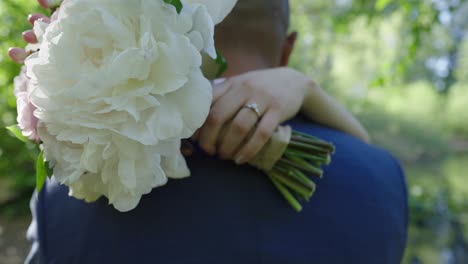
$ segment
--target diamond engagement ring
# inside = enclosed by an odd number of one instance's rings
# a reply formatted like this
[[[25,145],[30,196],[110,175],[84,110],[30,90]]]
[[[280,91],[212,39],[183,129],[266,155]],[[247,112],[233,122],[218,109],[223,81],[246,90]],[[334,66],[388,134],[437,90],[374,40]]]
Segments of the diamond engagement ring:
[[[257,116],[259,119],[261,116],[261,112],[259,107],[257,103],[251,103],[246,105],[242,108],[246,108],[252,110]]]

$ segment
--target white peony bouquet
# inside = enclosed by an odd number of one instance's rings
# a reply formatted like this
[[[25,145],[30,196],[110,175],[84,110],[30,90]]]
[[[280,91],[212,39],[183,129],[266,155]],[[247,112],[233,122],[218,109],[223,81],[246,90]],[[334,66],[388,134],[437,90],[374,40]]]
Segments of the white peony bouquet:
[[[209,112],[212,98],[212,87],[201,71],[203,52],[215,59],[217,55],[214,45],[214,27],[232,10],[236,0],[188,0],[184,1],[142,0],[66,0],[62,4],[54,20],[47,26],[40,22],[35,23],[34,30],[39,40],[38,51],[25,60],[28,83],[23,90],[29,100],[25,105],[36,107],[33,115],[37,120],[37,135],[32,138],[41,140],[44,159],[48,161],[56,179],[69,187],[71,196],[91,202],[104,195],[118,211],[129,211],[136,207],[143,195],[148,193],[154,188],[166,184],[169,178],[183,178],[189,176],[190,172],[180,151],[181,139],[188,138],[203,124]],[[21,121],[26,115],[18,118],[22,130],[26,127]]]
[[[27,48],[38,51],[28,57],[20,74],[15,80],[15,92],[18,110],[18,126],[9,128],[18,138],[33,140],[41,144],[42,151],[37,160],[37,183],[39,192],[46,178],[48,167],[53,168],[53,175],[61,183],[69,187],[71,196],[91,203],[104,195],[116,209],[123,212],[135,209],[143,195],[155,188],[166,184],[169,178],[180,179],[191,175],[180,149],[182,139],[189,138],[202,126],[208,115],[212,99],[211,83],[202,72],[202,56],[206,55],[223,64],[214,47],[214,28],[234,7],[236,0],[65,0],[54,14],[50,25],[38,20],[33,27],[39,43]],[[281,127],[251,164],[265,172],[288,202],[299,212],[302,208],[297,199],[310,199],[316,186],[305,174],[322,176],[320,165],[329,163],[333,145],[313,137],[293,131],[288,127]],[[59,0],[42,0],[44,6],[59,5]]]

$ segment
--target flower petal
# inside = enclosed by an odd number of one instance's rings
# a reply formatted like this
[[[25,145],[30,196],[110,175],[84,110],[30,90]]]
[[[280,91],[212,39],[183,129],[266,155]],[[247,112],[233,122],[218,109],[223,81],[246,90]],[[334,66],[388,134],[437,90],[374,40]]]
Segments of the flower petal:
[[[173,153],[176,155],[172,156],[163,158],[161,164],[163,169],[166,173],[168,178],[177,179],[182,179],[190,176],[190,171],[182,154],[180,152],[178,153]]]
[[[209,113],[212,99],[212,88],[210,83],[203,75],[198,73],[201,69],[198,69],[192,73],[188,82],[184,87],[166,96],[164,100],[171,102],[172,105],[176,105],[178,110],[181,114],[184,123],[181,138],[188,138],[192,136],[195,131],[203,125]]]
[[[214,23],[217,24],[221,22],[232,10],[237,2],[237,0],[187,0],[187,2],[193,3],[197,3],[202,4],[206,6],[212,18]]]
[[[212,96],[212,87],[201,71],[202,60],[201,51],[215,57],[213,36],[215,23],[220,22],[233,7],[236,1],[230,0],[203,1],[199,0],[185,1],[186,9],[179,14],[162,1],[146,0],[131,1],[125,0],[71,0],[62,5],[56,19],[48,25],[36,23],[35,31],[41,41],[40,50],[26,59],[26,74],[31,80],[28,84],[22,79],[17,79],[15,93],[22,108],[29,113],[34,111],[34,115],[22,115],[21,119],[35,125],[31,117],[38,119],[39,135],[42,140],[45,157],[54,169],[54,176],[61,183],[70,187],[70,195],[91,202],[104,195],[119,211],[129,211],[136,207],[142,196],[167,183],[168,177],[181,178],[189,176],[190,172],[180,151],[180,140],[191,136],[204,122],[209,112]]]

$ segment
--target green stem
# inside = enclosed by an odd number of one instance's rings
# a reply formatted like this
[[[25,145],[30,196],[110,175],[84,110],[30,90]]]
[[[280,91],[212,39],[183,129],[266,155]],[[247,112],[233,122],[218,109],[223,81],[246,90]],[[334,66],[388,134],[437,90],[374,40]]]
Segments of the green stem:
[[[304,143],[297,142],[295,141],[291,141],[288,146],[288,148],[290,147],[302,149],[310,151],[317,152],[321,153],[328,154],[330,151],[322,147],[312,145]]]
[[[301,194],[300,195],[300,196],[309,198],[312,197],[312,189],[307,188],[302,185],[297,183],[297,181],[292,180],[290,177],[283,174],[279,174],[274,172],[271,172],[271,176],[276,180],[293,191],[295,193]]]
[[[294,172],[298,178],[300,178],[304,180],[305,181],[309,181],[311,183],[312,187],[312,195],[315,192],[316,188],[316,184],[309,179],[306,175],[299,170],[295,170]]]
[[[296,176],[291,176],[287,174],[278,173],[274,171],[272,171],[271,173],[270,171],[270,176],[275,178],[278,181],[289,188],[293,191],[301,195],[301,196],[310,198],[313,192],[313,187],[303,185],[302,182],[297,180]]]
[[[305,161],[304,163],[302,159],[293,159],[293,157],[287,156],[285,157],[284,157],[278,161],[278,163],[285,167],[293,167],[298,169],[309,173],[315,176],[320,177],[322,176],[323,172],[319,169],[306,162]]]
[[[300,141],[304,141],[313,142],[313,144],[318,144],[323,146],[330,150],[333,154],[335,151],[335,147],[332,143],[325,141],[321,139],[308,134],[297,131],[293,131],[292,135],[292,139],[299,139]]]
[[[294,178],[295,181],[300,181],[300,183],[310,190],[314,190],[315,184],[308,178],[304,179],[303,177],[298,177],[297,173],[296,172],[301,170],[284,164],[279,164],[273,168],[274,173],[276,171]]]
[[[269,175],[270,180],[272,181],[275,186],[280,192],[282,195],[287,201],[294,209],[296,212],[300,212],[302,211],[302,207],[300,203],[297,200],[289,191],[289,190],[280,183],[275,179]]]
[[[299,201],[304,199],[308,202],[316,190],[316,185],[306,174],[322,177],[323,173],[320,165],[331,163],[331,155],[335,150],[334,145],[318,138],[298,131],[293,131],[290,143],[282,157],[275,165],[272,171],[266,173],[275,186],[290,205],[299,213],[303,209]]]
[[[309,152],[304,152],[299,150],[289,149],[288,148],[285,152],[285,154],[292,156],[296,156],[302,158],[321,164],[329,165],[331,161],[330,155],[314,155],[307,153]]]
[[[303,181],[308,183],[309,189],[309,193],[306,194],[308,195],[303,195],[299,193],[296,193],[299,195],[306,201],[308,202],[315,192],[316,190],[316,184],[312,181],[304,174],[299,170],[297,169],[291,169],[290,172],[295,178]]]
[[[298,144],[294,143],[295,144],[290,144],[293,142],[290,142],[287,148],[287,149],[296,151],[300,151],[306,153],[317,156],[326,157],[326,156],[331,154],[331,152],[329,150],[321,148],[322,147],[316,147],[309,145],[308,144],[309,148],[305,148],[302,144],[302,146],[298,146]]]
[[[316,167],[302,159],[297,157],[291,156],[286,156],[289,160],[290,158],[291,163],[298,164],[299,164],[307,168],[308,168],[308,172],[309,172],[316,176],[321,177],[323,176],[323,170],[317,167]]]
[[[315,146],[326,149],[331,152],[334,151],[334,146],[330,143],[326,142],[322,142],[313,140],[300,136],[292,136],[291,139],[291,141],[293,141],[301,143]]]
[[[295,129],[292,133],[293,136],[300,136],[311,139],[316,141],[323,142],[327,142],[319,138],[306,133],[301,132],[296,130]]]

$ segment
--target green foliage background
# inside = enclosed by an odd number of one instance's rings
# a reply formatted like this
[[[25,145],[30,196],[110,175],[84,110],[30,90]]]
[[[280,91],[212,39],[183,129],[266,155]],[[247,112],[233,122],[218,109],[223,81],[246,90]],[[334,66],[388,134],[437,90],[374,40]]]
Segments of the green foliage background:
[[[468,41],[461,36],[468,31],[468,1],[436,0],[313,0],[292,0],[292,30],[298,31],[300,37],[292,62],[292,66],[310,75],[331,93],[347,105],[363,122],[370,131],[374,143],[388,149],[400,159],[405,167],[410,185],[411,231],[406,262],[418,259],[426,263],[440,263],[441,251],[459,246],[468,250],[463,234],[467,234],[468,185],[466,180],[468,167],[468,115],[466,108],[468,100]],[[16,123],[16,114],[12,83],[19,70],[20,66],[10,61],[6,54],[8,47],[24,45],[21,39],[21,32],[29,27],[26,18],[28,13],[39,10],[35,0],[0,0],[0,207],[1,213],[27,211],[26,203],[34,186],[34,158],[38,153],[33,145],[26,146],[12,137],[2,128]],[[447,16],[452,20],[447,23]]]
[[[21,39],[21,32],[28,28],[27,15],[33,11],[40,11],[35,2],[30,0],[0,0],[0,202],[5,202],[11,199],[15,200],[21,197],[26,193],[31,192],[31,188],[35,183],[33,159],[36,155],[33,144],[26,146],[15,138],[11,137],[4,127],[9,125],[16,124],[16,101],[13,95],[13,79],[19,71],[20,66],[10,60],[6,53],[9,47],[14,46],[25,46]]]

